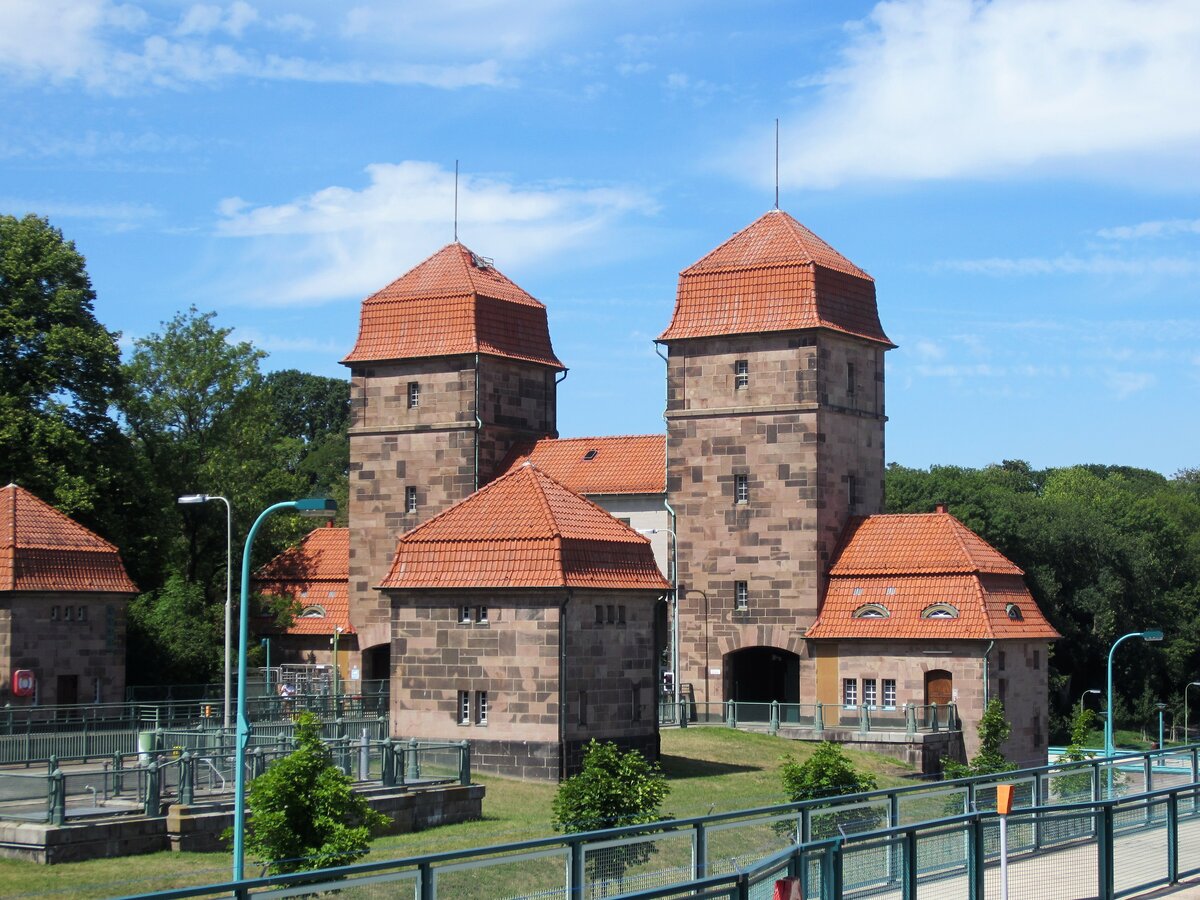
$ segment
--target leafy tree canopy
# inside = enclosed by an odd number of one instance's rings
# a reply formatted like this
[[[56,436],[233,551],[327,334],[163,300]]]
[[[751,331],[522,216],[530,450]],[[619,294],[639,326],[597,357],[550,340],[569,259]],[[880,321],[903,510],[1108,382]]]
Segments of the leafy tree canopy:
[[[950,759],[943,759],[943,770],[947,777],[956,778],[1000,773],[1013,770],[1017,767],[1002,754],[1001,747],[1011,734],[1011,725],[1005,717],[1003,704],[996,698],[992,698],[988,703],[978,725],[979,748],[975,756],[966,765]]]
[[[384,815],[371,809],[364,798],[354,793],[350,780],[332,762],[331,754],[320,738],[320,722],[313,713],[304,713],[296,718],[296,750],[273,764],[250,783],[247,803],[250,814],[246,835],[246,850],[265,863],[270,873],[277,874],[349,865],[367,853],[372,832],[383,828],[388,821]]]
[[[636,750],[622,752],[614,743],[608,742],[601,744],[593,739],[587,745],[581,771],[561,783],[553,802],[553,824],[557,831],[574,832],[649,823],[661,819],[660,808],[669,792],[669,787],[658,765],[650,763]]]
[[[838,744],[826,740],[817,745],[812,755],[804,763],[799,763],[790,755],[784,757],[781,772],[784,791],[790,801],[795,802],[853,793],[867,792],[876,789],[878,783],[873,775],[857,770]]]

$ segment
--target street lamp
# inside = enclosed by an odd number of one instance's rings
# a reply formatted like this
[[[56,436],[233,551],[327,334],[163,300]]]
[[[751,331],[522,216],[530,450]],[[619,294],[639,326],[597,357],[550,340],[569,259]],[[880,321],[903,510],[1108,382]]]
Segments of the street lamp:
[[[1192,686],[1200,686],[1200,682],[1194,681],[1185,686],[1185,743],[1190,743],[1190,733],[1188,729],[1188,699],[1187,695],[1188,689]]]
[[[340,625],[335,627],[331,641],[333,649],[333,687],[332,691],[334,716],[339,715],[338,702],[339,680],[338,651],[338,639],[344,630]]]
[[[680,708],[680,685],[681,675],[679,665],[679,603],[680,599],[678,595],[678,545],[676,532],[668,528],[651,528],[649,529],[639,529],[639,533],[650,535],[662,532],[669,534],[672,539],[671,570],[672,596],[672,641],[671,662],[673,675],[672,686],[673,696],[673,706],[676,716],[683,717]]]
[[[1089,689],[1084,691],[1081,695],[1079,703],[1080,707],[1080,713],[1082,714],[1084,707],[1084,701],[1087,695],[1092,694],[1101,695],[1102,691],[1098,689]]]
[[[1159,732],[1158,748],[1161,752],[1164,748],[1163,714],[1167,707],[1166,703],[1160,702],[1155,705],[1158,711],[1158,734]]]
[[[231,592],[232,576],[232,539],[231,506],[229,500],[222,496],[202,494],[180,496],[176,501],[182,505],[202,504],[211,501],[222,501],[227,507],[227,566],[225,615],[224,620],[224,683],[223,728],[227,731],[231,725],[231,682],[232,610]]]
[[[246,707],[246,690],[248,635],[248,608],[251,550],[257,531],[266,518],[279,510],[294,509],[306,516],[332,517],[338,508],[335,500],[324,498],[307,498],[299,500],[279,502],[269,507],[260,514],[248,532],[242,557],[239,627],[238,685],[237,696],[237,728],[235,786],[233,869],[233,881],[241,881],[244,877],[245,779],[245,759],[250,733]]]
[[[1113,702],[1112,669],[1113,656],[1116,649],[1122,642],[1130,638],[1139,637],[1149,642],[1163,641],[1163,632],[1159,630],[1147,630],[1136,632],[1127,633],[1116,640],[1110,649],[1107,662],[1107,703],[1105,729],[1105,756],[1111,758],[1114,753],[1113,728]],[[1112,765],[1110,761],[1108,768],[1108,786],[1110,797],[1112,792]]]

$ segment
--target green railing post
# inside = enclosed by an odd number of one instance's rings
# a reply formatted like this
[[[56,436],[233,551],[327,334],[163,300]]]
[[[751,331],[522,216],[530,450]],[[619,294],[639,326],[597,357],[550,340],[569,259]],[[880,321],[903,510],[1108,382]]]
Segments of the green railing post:
[[[570,843],[570,860],[568,872],[567,896],[574,898],[583,898],[587,887],[584,849],[581,841],[575,840]]]
[[[866,733],[870,731],[869,714],[868,710],[865,704],[859,706],[859,729],[860,733]]]
[[[191,805],[194,801],[194,785],[195,755],[184,750],[180,758],[179,802],[183,805]]]
[[[779,709],[779,704],[776,699],[771,702],[770,710],[769,733],[773,735],[778,735],[780,720]]]
[[[57,757],[53,755],[50,758],[50,770],[47,777],[48,783],[48,817],[51,824],[56,825],[64,824],[66,816],[65,775],[59,767]]]
[[[938,704],[935,702],[930,704],[930,713],[931,731],[935,733],[939,731],[938,712]]]
[[[470,745],[468,741],[464,739],[460,743],[460,786],[469,786],[471,783],[471,770]]]
[[[695,849],[694,855],[693,878],[698,880],[705,877],[707,873],[707,830],[703,822],[697,822],[694,828]]]
[[[814,731],[821,733],[824,729],[823,705],[820,701],[815,704],[814,717]]]
[[[683,699],[680,699],[677,711],[679,728],[688,728],[688,720],[687,701]]]
[[[250,777],[252,781],[265,771],[265,765],[264,752],[262,747],[255,747],[251,753],[251,770]]]
[[[889,842],[887,849],[888,857],[888,881],[892,884],[897,883],[900,879],[899,861],[894,842]],[[889,797],[889,817],[888,828],[899,827],[900,823],[899,794],[891,793]]]
[[[915,734],[917,730],[916,715],[916,708],[910,704],[905,707],[905,712],[906,734],[911,736]]]
[[[1167,854],[1168,882],[1174,885],[1179,879],[1179,864],[1178,860],[1179,840],[1178,813],[1178,793],[1173,792],[1166,797],[1167,807]]]
[[[734,701],[728,700],[726,703],[726,725],[730,728],[737,728],[737,715]]]
[[[1100,809],[1100,821],[1098,826],[1097,852],[1099,897],[1103,900],[1111,900],[1114,896],[1114,845],[1113,808],[1110,800]]]
[[[112,757],[113,776],[112,781],[112,788],[114,796],[121,794],[124,788],[123,761],[123,755],[119,752],[115,752]]]
[[[903,866],[902,897],[906,900],[916,900],[918,885],[918,874],[916,852],[916,831],[911,829],[903,834]]]
[[[161,813],[160,790],[160,779],[159,764],[157,759],[153,759],[146,768],[146,789],[143,801],[143,811],[146,816],[156,817]]]
[[[968,835],[969,849],[969,900],[986,900],[986,880],[985,876],[986,858],[983,821],[982,816],[976,814],[970,824]]]
[[[406,780],[409,782],[416,782],[420,777],[420,765],[418,755],[418,742],[416,738],[412,738],[409,742],[407,750],[408,757],[406,771]]]

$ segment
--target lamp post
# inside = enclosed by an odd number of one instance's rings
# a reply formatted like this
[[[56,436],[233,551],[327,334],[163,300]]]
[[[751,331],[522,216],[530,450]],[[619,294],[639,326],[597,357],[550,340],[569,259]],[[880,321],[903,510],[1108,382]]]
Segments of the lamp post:
[[[332,672],[333,680],[332,688],[333,706],[334,716],[339,715],[338,703],[339,683],[338,644],[339,636],[343,633],[343,629],[340,625],[335,627],[331,641],[333,649],[333,668]]]
[[[325,498],[309,498],[305,499],[280,502],[269,507],[260,514],[248,532],[242,557],[239,626],[238,687],[237,694],[237,736],[235,762],[235,799],[233,833],[234,840],[232,873],[234,882],[244,879],[245,778],[245,758],[250,732],[246,708],[246,690],[248,635],[248,606],[251,551],[254,539],[260,526],[272,514],[283,509],[294,509],[305,515],[328,517],[336,513],[336,501]]]
[[[1158,748],[1161,752],[1164,748],[1163,713],[1167,707],[1166,703],[1160,702],[1155,705],[1158,711]]]
[[[265,660],[266,664],[265,673],[265,694],[268,699],[268,704],[271,697],[270,650],[270,637],[265,637],[261,639],[260,643],[265,649]]]
[[[222,496],[200,494],[179,496],[177,503],[184,505],[201,504],[211,501],[222,501],[227,507],[227,560],[226,597],[224,623],[224,683],[223,728],[227,731],[231,725],[231,684],[232,610],[232,539],[231,506],[229,500]]]
[[[679,624],[678,565],[678,547],[676,531],[668,528],[651,528],[638,530],[643,534],[656,534],[662,532],[669,534],[672,540],[672,549],[670,570],[671,574],[672,593],[671,662],[673,675],[672,692],[675,715],[682,716],[680,709],[680,693]]]
[[[1087,695],[1092,694],[1101,695],[1102,691],[1098,689],[1089,689],[1084,691],[1081,695],[1079,703],[1080,707],[1080,713],[1082,714],[1084,707],[1084,701]]]
[[[1127,633],[1115,641],[1109,651],[1107,663],[1107,703],[1105,727],[1105,756],[1111,758],[1114,752],[1113,729],[1113,700],[1112,667],[1114,652],[1121,643],[1128,639],[1138,637],[1151,642],[1163,640],[1163,632],[1158,629]],[[1112,766],[1111,761],[1108,766],[1108,790],[1110,798],[1112,793]]]
[[[1194,681],[1185,686],[1185,743],[1190,743],[1190,733],[1188,729],[1188,689],[1192,686],[1200,686],[1200,682]]]

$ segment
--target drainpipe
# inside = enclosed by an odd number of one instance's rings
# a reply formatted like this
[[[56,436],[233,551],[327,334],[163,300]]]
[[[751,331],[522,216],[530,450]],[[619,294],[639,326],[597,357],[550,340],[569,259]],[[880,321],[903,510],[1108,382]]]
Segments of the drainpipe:
[[[989,664],[988,660],[990,653],[994,646],[996,640],[992,639],[989,643],[982,656],[983,668],[983,707],[985,712],[989,699]]]
[[[477,351],[474,356],[474,409],[476,425],[474,447],[474,490],[478,491],[480,484],[480,468],[479,464],[480,454],[480,437],[483,425],[479,410],[480,389],[479,384],[479,354]]]
[[[567,648],[566,639],[567,635],[566,618],[568,604],[572,598],[571,590],[567,587],[564,599],[560,605],[559,636],[559,728],[560,762],[559,781],[566,780],[566,768],[567,742],[566,738],[567,716],[566,664],[567,660]]]
[[[670,533],[672,537],[672,544],[670,572],[670,579],[672,586],[672,646],[673,698],[675,714],[680,716],[680,687],[681,681],[679,640],[680,636],[679,615],[678,532],[677,515],[666,495],[668,485],[664,483],[664,506],[670,518]],[[655,341],[655,352],[669,368],[669,358],[662,353],[659,342]],[[666,473],[669,462],[669,451],[668,442],[664,441],[664,473]],[[669,423],[666,413],[666,398],[664,398],[664,426],[669,432]]]

